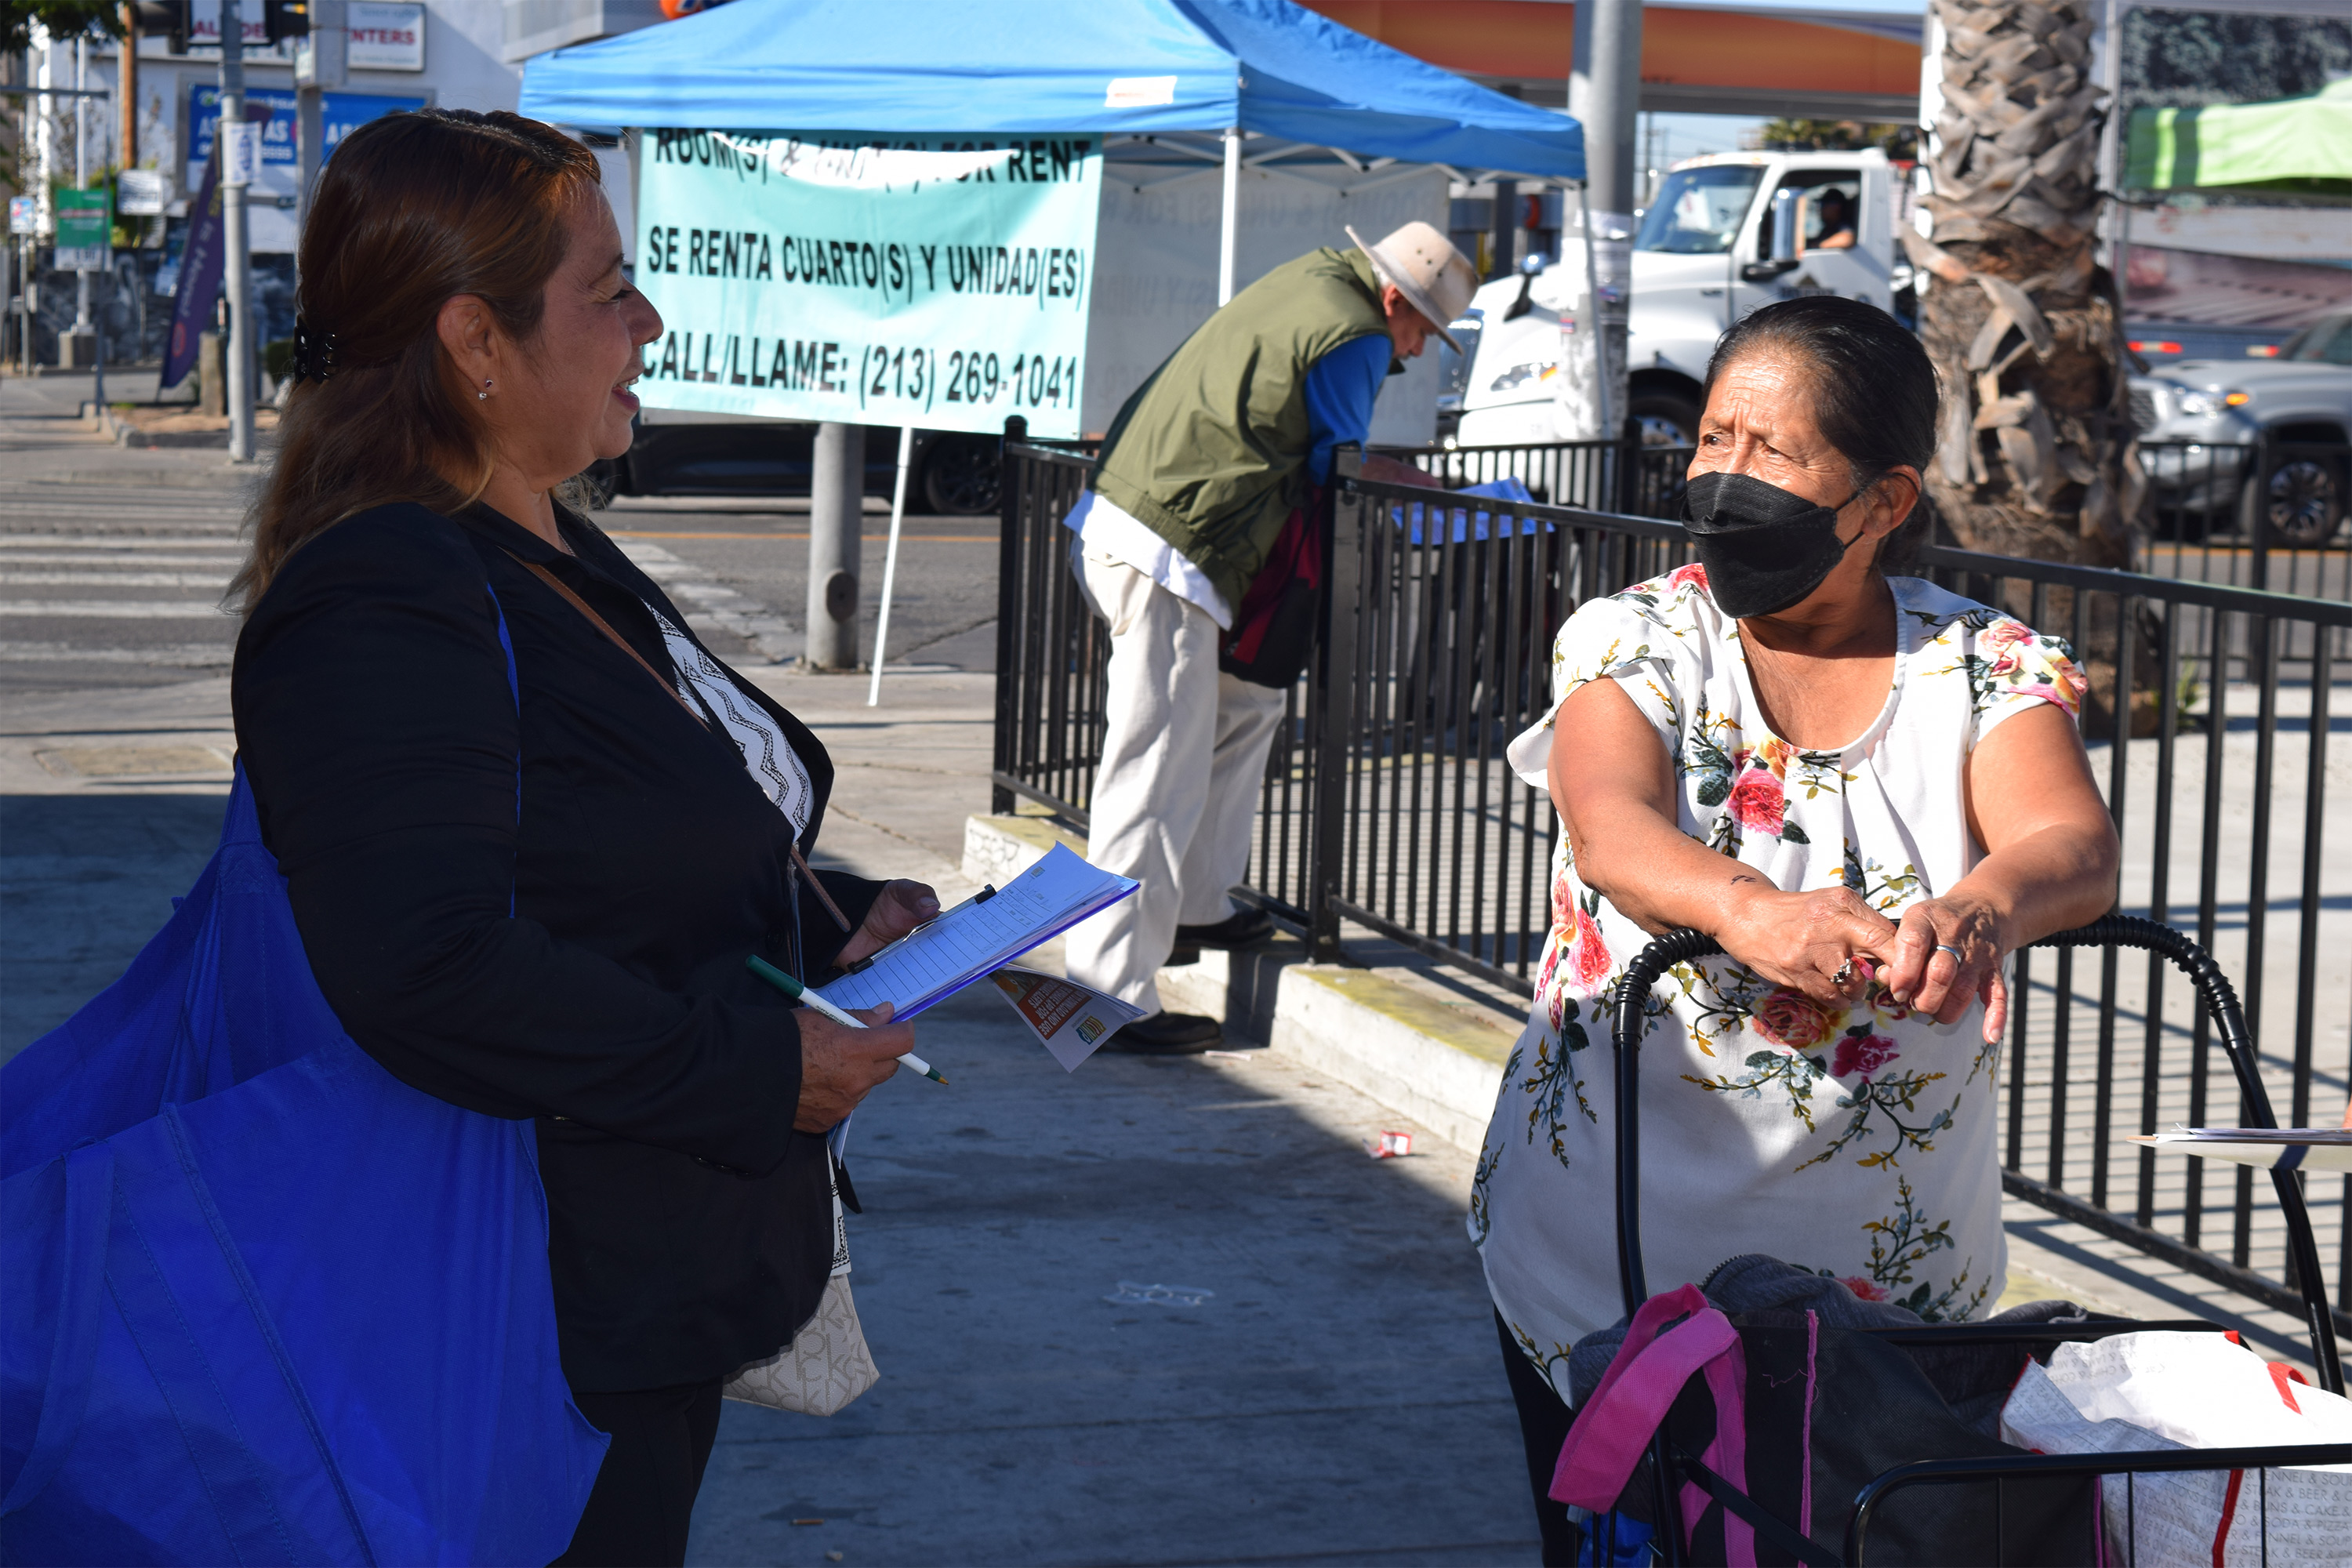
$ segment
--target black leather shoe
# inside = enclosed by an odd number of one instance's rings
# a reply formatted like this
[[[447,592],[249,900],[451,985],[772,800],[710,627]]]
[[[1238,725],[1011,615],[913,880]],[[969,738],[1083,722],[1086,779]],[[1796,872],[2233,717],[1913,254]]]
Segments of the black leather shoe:
[[[1179,1056],[1198,1054],[1219,1046],[1223,1040],[1222,1028],[1216,1020],[1202,1016],[1163,1012],[1125,1026],[1098,1048],[1107,1052],[1154,1056]]]
[[[1209,925],[1179,925],[1174,937],[1177,950],[1205,948],[1237,950],[1256,946],[1272,939],[1277,933],[1274,921],[1263,910],[1253,907],[1237,911],[1223,921]]]

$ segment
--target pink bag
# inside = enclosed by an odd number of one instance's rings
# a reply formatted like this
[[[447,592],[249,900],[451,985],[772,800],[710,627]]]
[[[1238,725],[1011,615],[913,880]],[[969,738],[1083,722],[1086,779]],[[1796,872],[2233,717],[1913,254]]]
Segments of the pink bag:
[[[1715,1435],[1700,1459],[1734,1488],[1746,1490],[1746,1362],[1738,1333],[1723,1312],[1709,1306],[1696,1285],[1688,1285],[1647,1300],[1631,1321],[1624,1341],[1591,1399],[1577,1415],[1559,1459],[1549,1494],[1552,1500],[1605,1513],[1614,1508],[1672,1405],[1693,1375],[1703,1373],[1716,1409]],[[1724,1516],[1726,1558],[1736,1568],[1753,1568],[1756,1560],[1752,1528],[1735,1515]],[[1679,1497],[1685,1536],[1694,1531],[1711,1498],[1695,1484],[1685,1482]],[[1799,1530],[1810,1531],[1810,1497]]]

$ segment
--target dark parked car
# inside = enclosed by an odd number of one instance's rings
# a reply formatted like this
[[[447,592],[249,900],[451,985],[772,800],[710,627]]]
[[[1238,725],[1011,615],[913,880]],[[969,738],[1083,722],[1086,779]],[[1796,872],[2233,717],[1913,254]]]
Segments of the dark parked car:
[[[638,416],[635,443],[625,457],[599,466],[595,477],[614,493],[625,495],[807,495],[811,487],[814,425],[806,423],[653,412],[654,419]],[[959,516],[997,511],[1001,481],[1000,439],[992,436],[918,430],[914,446],[908,503],[910,511]],[[866,493],[888,497],[895,488],[898,429],[867,426],[865,444]]]

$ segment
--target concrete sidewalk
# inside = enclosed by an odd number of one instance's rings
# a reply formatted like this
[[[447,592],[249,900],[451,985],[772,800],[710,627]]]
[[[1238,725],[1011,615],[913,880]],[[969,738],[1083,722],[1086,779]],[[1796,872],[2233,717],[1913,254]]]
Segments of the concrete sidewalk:
[[[1102,1056],[1065,1075],[991,992],[974,989],[919,1021],[921,1047],[952,1080],[947,1089],[900,1074],[859,1114],[848,1150],[866,1213],[850,1220],[855,1290],[884,1381],[829,1422],[729,1404],[695,1520],[689,1560],[698,1563],[1533,1563],[1537,1554],[1518,1439],[1483,1282],[1462,1227],[1474,1158],[1422,1125],[1280,1051],[1252,1049],[1170,1062]],[[0,955],[0,1054],[52,1027],[117,975],[193,880],[216,838],[230,753],[225,678],[11,700],[0,732],[0,896],[10,940]],[[881,710],[866,710],[863,679],[761,676],[831,747],[839,773],[820,858],[871,876],[918,876],[957,897],[965,818],[986,805],[990,679],[956,674],[891,678]],[[1385,1129],[1413,1133],[1412,1158],[1376,1162],[1365,1143]]]

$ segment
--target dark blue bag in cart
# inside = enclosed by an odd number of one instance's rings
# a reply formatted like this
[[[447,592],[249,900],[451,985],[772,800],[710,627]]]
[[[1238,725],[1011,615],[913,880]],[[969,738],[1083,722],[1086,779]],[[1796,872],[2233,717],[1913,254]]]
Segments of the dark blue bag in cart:
[[[559,1362],[533,1126],[466,1111],[398,1081],[352,1041],[318,989],[240,769],[215,856],[171,920],[115,985],[0,1069],[0,1558],[7,1563],[546,1563],[568,1547],[609,1443],[573,1406]]]

